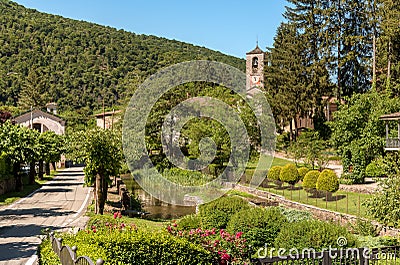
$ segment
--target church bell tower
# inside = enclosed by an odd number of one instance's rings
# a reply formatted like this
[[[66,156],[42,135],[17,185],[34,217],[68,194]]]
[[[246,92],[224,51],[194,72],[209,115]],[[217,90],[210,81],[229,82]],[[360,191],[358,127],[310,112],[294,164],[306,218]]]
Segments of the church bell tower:
[[[246,54],[246,91],[250,91],[251,89],[256,87],[256,88],[260,89],[264,88],[264,67],[265,53],[259,48],[257,43],[256,48]]]

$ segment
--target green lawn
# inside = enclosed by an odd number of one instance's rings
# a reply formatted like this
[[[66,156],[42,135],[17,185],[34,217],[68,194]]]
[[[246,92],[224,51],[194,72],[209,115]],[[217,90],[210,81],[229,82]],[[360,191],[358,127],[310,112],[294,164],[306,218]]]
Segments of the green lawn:
[[[348,214],[355,215],[361,217],[366,217],[366,210],[362,203],[365,200],[372,196],[368,194],[349,192],[343,191],[339,191],[333,194],[331,200],[326,201],[325,196],[317,198],[313,197],[307,193],[301,188],[301,184],[297,184],[292,190],[286,183],[283,188],[279,188],[274,184],[270,182],[268,188],[259,187],[259,189],[263,190],[279,195],[283,196],[287,199],[305,204],[312,205],[317,207]]]
[[[249,161],[246,168],[245,173],[247,178],[249,179],[252,177],[257,166],[258,160],[257,162]],[[285,159],[274,157],[272,162],[271,167],[274,166],[283,166],[290,163],[295,163],[293,162]],[[263,170],[266,168],[262,168],[263,164],[260,169]],[[266,164],[265,166],[267,166]]]

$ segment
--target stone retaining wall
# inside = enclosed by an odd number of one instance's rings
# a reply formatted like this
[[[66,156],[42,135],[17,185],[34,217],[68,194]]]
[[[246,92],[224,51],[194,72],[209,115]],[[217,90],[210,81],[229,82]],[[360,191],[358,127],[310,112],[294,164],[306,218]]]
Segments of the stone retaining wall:
[[[10,178],[8,179],[1,179],[0,182],[0,195],[2,195],[8,192],[10,192],[15,191],[16,185],[16,183],[15,178]]]
[[[355,223],[358,217],[352,215],[340,213],[320,208],[313,206],[291,201],[282,196],[278,195],[265,191],[252,188],[238,184],[232,184],[232,188],[239,191],[245,192],[264,198],[274,201],[278,202],[280,205],[299,210],[304,211],[310,212],[315,218],[322,220],[338,222],[344,225],[350,223]],[[375,225],[382,228],[380,234],[381,235],[396,236],[400,234],[400,230],[388,227],[384,227],[378,223],[374,222]]]

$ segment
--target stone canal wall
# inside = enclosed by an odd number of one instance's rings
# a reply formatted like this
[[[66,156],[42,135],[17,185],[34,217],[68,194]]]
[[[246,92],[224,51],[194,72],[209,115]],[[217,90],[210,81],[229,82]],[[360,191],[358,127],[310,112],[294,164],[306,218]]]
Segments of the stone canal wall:
[[[317,219],[329,221],[338,222],[344,225],[351,223],[355,223],[358,217],[353,215],[345,214],[320,208],[310,205],[300,203],[289,200],[282,196],[278,195],[265,191],[256,189],[238,184],[231,184],[233,189],[240,191],[249,193],[260,197],[265,198],[278,203],[279,205],[298,210],[310,212]],[[400,234],[400,230],[389,227],[383,226],[376,222],[373,223],[380,228],[380,235],[396,236]]]

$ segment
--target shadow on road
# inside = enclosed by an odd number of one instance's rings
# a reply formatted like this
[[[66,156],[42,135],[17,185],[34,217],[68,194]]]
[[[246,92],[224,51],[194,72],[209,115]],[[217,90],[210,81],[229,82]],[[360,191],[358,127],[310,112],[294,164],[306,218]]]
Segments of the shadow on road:
[[[40,208],[33,208],[31,209],[9,209],[1,211],[0,212],[0,220],[3,219],[10,219],[14,218],[19,219],[35,217],[64,216],[75,213],[74,211],[66,211],[61,208],[42,209]],[[1,227],[0,228],[0,236],[1,234],[1,230],[5,227],[3,226]]]
[[[1,243],[3,238],[8,238],[7,234],[12,234],[12,237],[19,237],[21,238],[30,237],[43,234],[44,229],[49,229],[53,231],[61,228],[60,227],[35,225],[30,224],[28,225],[20,225],[1,227],[0,230],[0,261],[6,261],[23,258],[28,258],[33,255],[36,250],[39,241],[35,242],[15,242]],[[4,229],[8,232],[4,235],[1,233]]]

